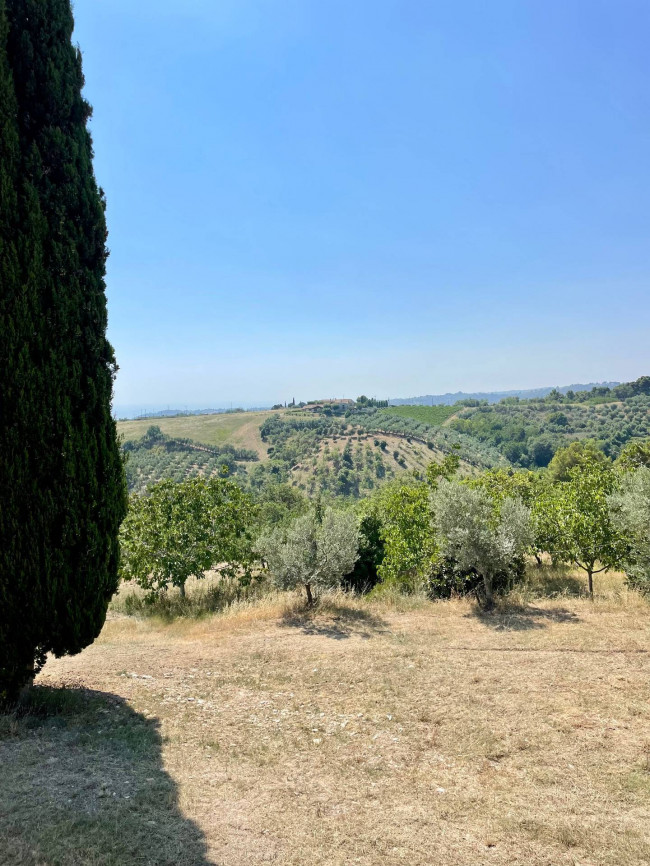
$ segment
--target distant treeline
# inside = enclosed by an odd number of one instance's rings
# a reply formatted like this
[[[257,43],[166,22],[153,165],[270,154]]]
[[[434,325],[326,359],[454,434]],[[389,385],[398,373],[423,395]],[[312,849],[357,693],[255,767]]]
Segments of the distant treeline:
[[[470,400],[478,403],[493,404],[509,398],[517,398],[522,400],[533,399],[542,399],[555,390],[561,394],[584,392],[590,392],[595,388],[603,388],[611,389],[620,384],[617,382],[607,382],[603,383],[575,384],[554,388],[549,386],[535,389],[516,389],[507,391],[489,392],[459,392],[436,395],[423,395],[418,397],[404,398],[395,398],[390,400],[390,405],[394,406],[405,405],[455,405]]]

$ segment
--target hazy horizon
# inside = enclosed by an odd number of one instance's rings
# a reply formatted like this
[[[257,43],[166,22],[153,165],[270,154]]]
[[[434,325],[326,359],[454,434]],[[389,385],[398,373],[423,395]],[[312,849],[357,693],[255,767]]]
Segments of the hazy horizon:
[[[480,393],[485,394],[496,394],[520,391],[529,391],[556,387],[565,389],[574,386],[613,384],[614,380],[600,380],[591,382],[562,382],[518,387],[481,389],[465,388],[438,391],[428,390],[410,394],[376,394],[363,389],[356,394],[345,394],[332,392],[312,393],[301,396],[294,395],[250,402],[246,401],[231,400],[224,403],[213,401],[200,404],[191,404],[186,401],[175,403],[170,402],[164,403],[147,402],[137,403],[113,403],[113,414],[117,417],[124,418],[170,411],[198,413],[210,410],[222,412],[240,408],[249,411],[257,409],[263,410],[280,403],[290,403],[295,396],[296,403],[314,399],[347,398],[355,399],[363,393],[376,399],[399,400],[428,396],[439,396]]]

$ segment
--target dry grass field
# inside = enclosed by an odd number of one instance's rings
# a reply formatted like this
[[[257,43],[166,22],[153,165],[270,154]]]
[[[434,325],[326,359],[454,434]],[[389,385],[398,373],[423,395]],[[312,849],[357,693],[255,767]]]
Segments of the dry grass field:
[[[0,717],[0,863],[15,866],[125,866],[129,864],[251,866],[268,863],[298,866],[480,864],[641,866],[650,860],[650,605],[624,588],[618,577],[600,579],[601,596],[592,602],[580,595],[581,583],[573,576],[533,573],[531,586],[505,600],[494,614],[482,616],[468,599],[433,603],[409,599],[368,602],[331,596],[312,614],[294,596],[274,596],[207,618],[164,623],[112,613],[99,640],[78,657],[49,661],[18,714]]]
[[[212,445],[229,445],[256,450],[262,460],[266,455],[266,447],[261,439],[259,429],[264,420],[274,413],[268,412],[250,412],[179,416],[117,422],[118,433],[126,440],[140,439],[151,425],[158,426],[166,434],[173,437],[190,438],[197,442]]]

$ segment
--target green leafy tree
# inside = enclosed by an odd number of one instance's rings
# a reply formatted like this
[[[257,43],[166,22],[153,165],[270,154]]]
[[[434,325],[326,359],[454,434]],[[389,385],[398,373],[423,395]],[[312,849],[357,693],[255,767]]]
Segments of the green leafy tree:
[[[629,443],[624,447],[616,461],[616,465],[625,471],[633,471],[643,466],[650,467],[650,439],[640,440],[636,440]]]
[[[430,490],[428,484],[410,479],[400,479],[381,488],[373,499],[370,507],[381,523],[380,535],[384,546],[383,559],[377,569],[382,581],[393,582],[405,588],[412,588],[427,580],[437,559],[438,551],[432,527],[432,515],[429,496]]]
[[[642,466],[633,472],[625,475],[621,482],[621,490],[610,497],[609,503],[614,524],[629,546],[623,560],[623,566],[632,585],[646,593],[650,591],[650,467]]]
[[[486,608],[492,607],[494,600],[494,581],[497,576],[510,573],[514,576],[517,572],[521,560],[532,540],[529,509],[518,499],[507,497],[502,500],[498,509],[489,493],[483,489],[442,479],[432,497],[435,524],[443,558],[454,561],[462,572],[473,570],[483,579],[483,602]]]
[[[546,467],[550,462],[554,453],[554,447],[552,442],[547,438],[540,438],[531,442],[528,450],[534,465],[538,467]]]
[[[275,530],[260,537],[255,548],[267,564],[272,578],[277,586],[283,589],[294,589],[304,585],[309,606],[313,605],[316,591],[339,586],[345,575],[351,572],[358,558],[359,534],[357,519],[352,513],[325,508],[320,516],[315,511],[299,517],[287,528]]]
[[[364,505],[368,500],[362,501],[359,523],[359,543],[358,558],[351,572],[345,575],[344,586],[357,592],[362,593],[368,592],[380,581],[379,570],[385,555],[385,544],[381,534],[381,522],[376,514],[371,511],[364,513]]]
[[[561,482],[568,481],[570,477],[570,472],[575,466],[580,467],[597,463],[604,464],[609,462],[607,457],[597,446],[593,440],[575,440],[570,445],[558,449],[548,467],[549,475],[554,482]]]
[[[215,569],[225,576],[246,579],[250,574],[253,558],[250,528],[255,514],[252,501],[233,481],[221,478],[202,479],[196,478],[178,484],[168,479],[152,486],[146,496],[132,496],[128,515],[121,528],[121,577],[125,580],[132,580],[148,591],[151,598],[175,585],[184,596],[186,580],[190,577],[202,578],[207,570]]]
[[[539,487],[541,476],[537,473],[524,470],[517,470],[496,468],[486,471],[479,476],[467,482],[470,487],[485,490],[491,497],[497,509],[506,498],[519,498],[528,508],[532,505]]]
[[[308,510],[308,499],[301,491],[287,484],[272,481],[268,481],[261,489],[256,497],[256,503],[258,507],[258,519],[261,527],[286,525],[294,519]]]
[[[574,466],[569,471],[569,480],[548,487],[540,498],[538,516],[540,536],[544,538],[547,551],[557,560],[572,563],[587,573],[589,593],[593,597],[593,575],[621,566],[626,552],[625,540],[612,518],[609,497],[617,491],[617,477],[610,464],[597,459],[592,462]]]
[[[83,80],[80,51],[72,45],[73,21],[69,0],[0,0],[0,395],[0,700],[12,700],[43,664],[48,651],[57,656],[81,652],[101,631],[109,599],[118,585],[118,529],[126,509],[125,479],[111,408],[115,358],[106,337],[107,315],[104,277],[107,252],[104,200],[93,175],[91,140],[86,125],[92,111],[81,95]]]

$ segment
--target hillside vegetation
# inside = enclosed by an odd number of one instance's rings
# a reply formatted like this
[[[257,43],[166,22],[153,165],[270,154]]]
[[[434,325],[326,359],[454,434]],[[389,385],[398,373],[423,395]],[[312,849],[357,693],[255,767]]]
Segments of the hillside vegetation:
[[[164,434],[158,426],[151,426],[140,440],[129,440],[123,444],[126,460],[126,473],[129,490],[138,493],[143,493],[152,485],[164,479],[180,481],[199,476],[204,477],[245,474],[244,463],[259,460],[257,451],[236,447],[230,444],[216,446],[185,439],[174,438]]]
[[[374,407],[366,398],[354,408],[340,407],[336,412],[326,405],[316,413],[296,408],[154,419],[156,428],[175,441],[192,442],[192,447],[143,448],[151,420],[119,422],[118,430],[129,453],[127,472],[130,489],[142,491],[149,485],[165,478],[179,479],[223,473],[239,476],[243,484],[259,489],[269,482],[285,482],[313,496],[319,493],[335,497],[363,497],[404,472],[424,473],[427,463],[453,453],[460,457],[462,473],[469,474],[491,468],[508,467],[536,469],[547,467],[557,450],[576,440],[591,440],[605,455],[615,459],[628,442],[650,436],[650,380],[646,376],[633,383],[564,394],[554,391],[544,397],[522,400],[510,397],[495,405],[467,399],[458,405]],[[200,444],[221,450],[201,453]]]
[[[383,410],[387,414],[398,417],[407,417],[431,426],[438,426],[443,424],[453,415],[457,412],[457,407],[453,406],[439,405],[402,405],[398,406],[392,406]]]
[[[629,441],[650,435],[650,393],[642,393],[623,399],[609,399],[603,396],[580,402],[559,396],[550,396],[543,400],[517,401],[513,400],[494,405],[462,409],[457,419],[450,422],[453,429],[496,448],[514,465],[533,468],[547,466],[557,449],[576,439],[592,438],[607,456],[616,457]]]

